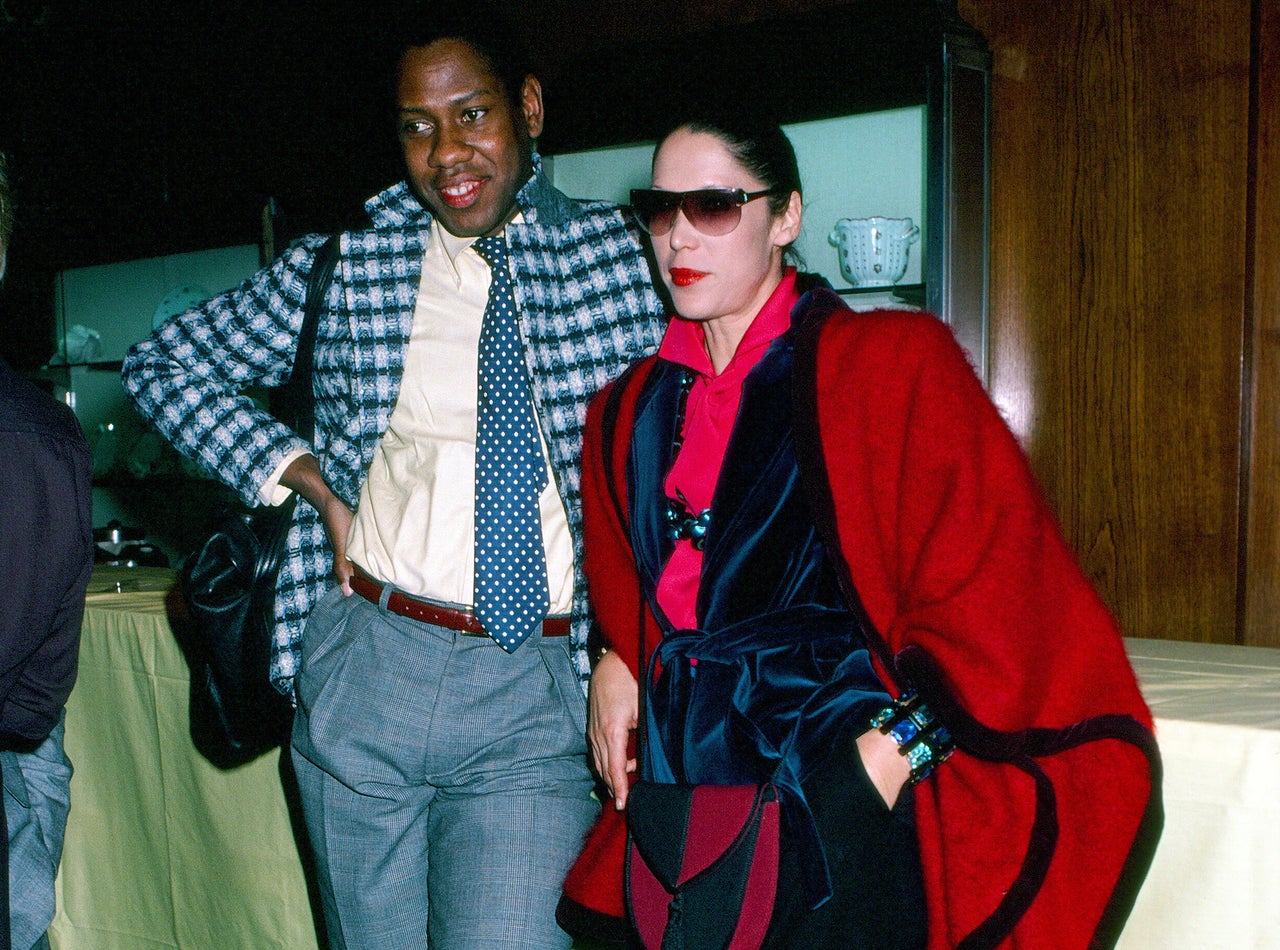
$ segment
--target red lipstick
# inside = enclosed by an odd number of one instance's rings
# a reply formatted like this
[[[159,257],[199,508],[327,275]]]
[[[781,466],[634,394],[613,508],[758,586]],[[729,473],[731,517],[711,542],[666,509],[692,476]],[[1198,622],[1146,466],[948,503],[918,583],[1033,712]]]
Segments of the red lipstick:
[[[704,272],[686,268],[670,268],[669,273],[673,282],[676,286],[683,287],[690,286],[708,275]]]

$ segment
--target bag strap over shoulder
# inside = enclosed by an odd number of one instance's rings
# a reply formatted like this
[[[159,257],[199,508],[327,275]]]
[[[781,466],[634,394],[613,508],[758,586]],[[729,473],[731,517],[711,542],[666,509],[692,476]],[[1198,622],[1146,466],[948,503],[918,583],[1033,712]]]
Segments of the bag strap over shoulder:
[[[289,380],[273,393],[273,406],[277,406],[276,415],[293,428],[296,433],[309,443],[314,435],[314,411],[311,381],[314,359],[314,350],[319,320],[340,252],[340,234],[334,233],[317,251],[308,277],[302,323],[299,333],[293,370]]]

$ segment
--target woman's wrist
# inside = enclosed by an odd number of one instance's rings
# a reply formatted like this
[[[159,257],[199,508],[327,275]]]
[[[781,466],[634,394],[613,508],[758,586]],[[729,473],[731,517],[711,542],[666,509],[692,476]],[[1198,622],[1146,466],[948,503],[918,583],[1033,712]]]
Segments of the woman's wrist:
[[[890,809],[894,807],[901,792],[905,788],[910,777],[910,765],[898,752],[897,742],[872,727],[856,738],[858,755],[868,779]]]
[[[591,668],[594,669],[605,656],[613,652],[609,644],[601,642],[590,646],[588,655]]]
[[[947,729],[913,691],[908,691],[871,718],[870,726],[897,743],[899,753],[910,764],[910,775],[906,784],[915,785],[927,778],[935,768],[949,757],[954,749],[954,744]]]

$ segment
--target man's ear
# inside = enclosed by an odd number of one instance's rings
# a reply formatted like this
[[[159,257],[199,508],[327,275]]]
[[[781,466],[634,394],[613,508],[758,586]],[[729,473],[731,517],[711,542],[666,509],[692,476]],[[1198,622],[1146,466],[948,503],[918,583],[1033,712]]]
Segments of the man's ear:
[[[535,140],[539,137],[543,129],[544,117],[542,92],[540,83],[534,75],[527,75],[524,81],[521,93],[521,104],[529,137]]]

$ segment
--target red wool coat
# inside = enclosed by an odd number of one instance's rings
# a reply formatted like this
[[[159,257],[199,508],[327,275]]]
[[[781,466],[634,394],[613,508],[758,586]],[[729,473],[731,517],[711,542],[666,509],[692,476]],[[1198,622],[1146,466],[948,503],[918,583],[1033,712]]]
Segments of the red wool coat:
[[[1150,862],[1160,830],[1159,759],[1148,714],[1113,620],[1077,564],[1034,481],[1026,459],[946,327],[931,316],[894,311],[853,315],[834,294],[820,289],[801,299],[795,318],[795,432],[799,456],[826,540],[879,634],[870,644],[885,682],[900,690],[909,682],[952,730],[958,751],[915,791],[916,822],[925,879],[931,947],[1071,948],[1114,944]],[[583,477],[588,578],[602,633],[636,673],[639,593],[629,543],[609,490],[623,491],[629,411],[645,374],[642,366],[626,379],[611,456],[601,444],[606,393],[597,398],[588,416]],[[608,806],[565,886],[568,896],[599,912],[622,914],[623,821]],[[658,637],[650,616],[646,643]]]

